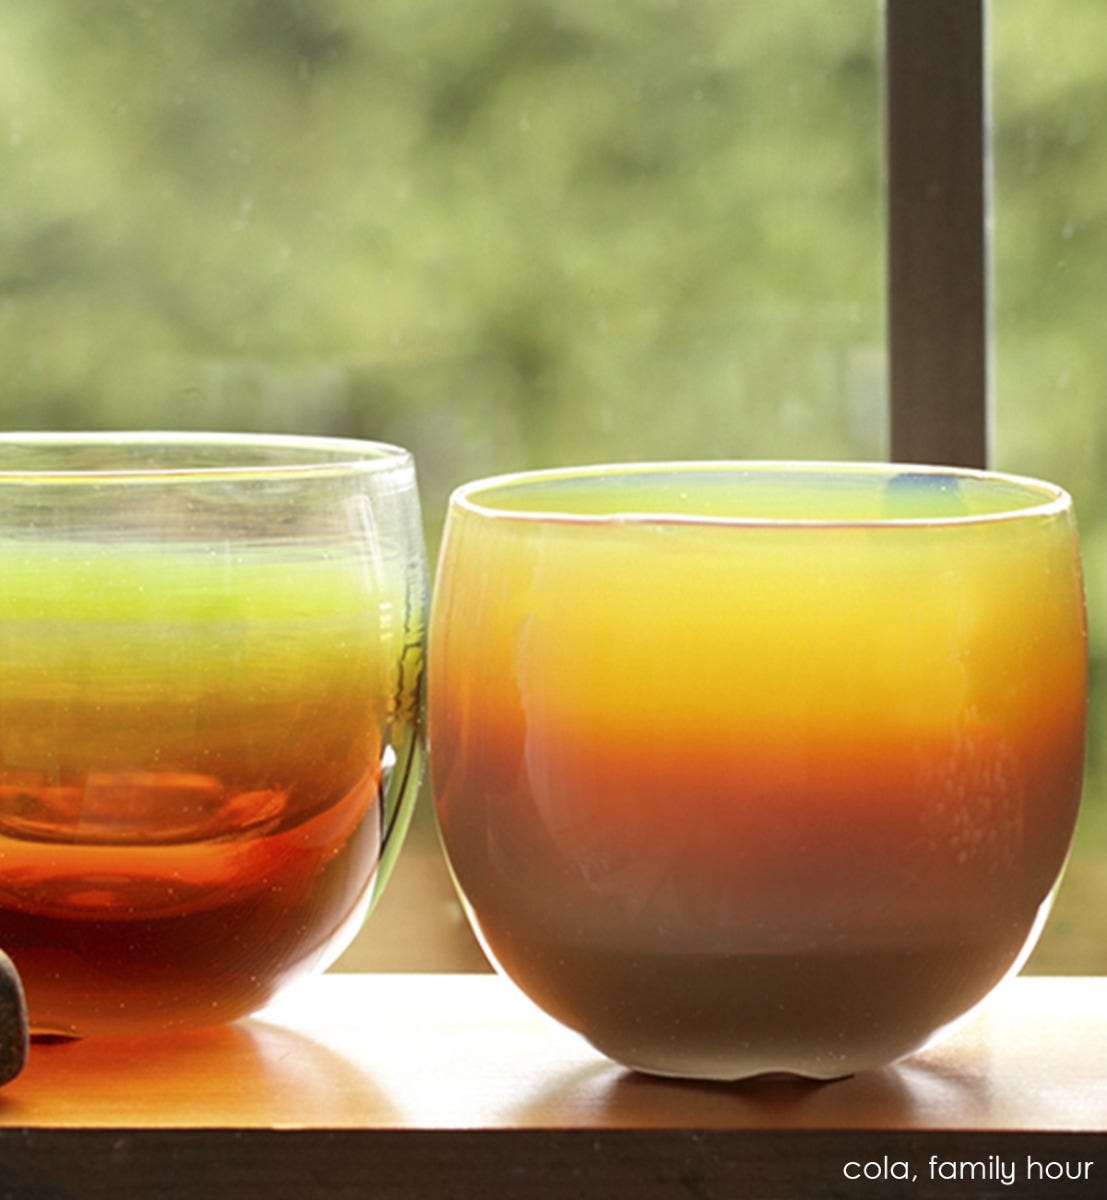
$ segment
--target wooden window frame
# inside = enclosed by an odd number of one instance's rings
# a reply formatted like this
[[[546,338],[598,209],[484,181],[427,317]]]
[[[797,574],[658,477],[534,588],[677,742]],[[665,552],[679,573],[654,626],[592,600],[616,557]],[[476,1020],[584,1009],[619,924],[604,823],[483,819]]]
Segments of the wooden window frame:
[[[989,455],[989,311],[988,180],[986,78],[986,0],[885,0],[885,130],[887,205],[890,455],[894,461],[986,467]]]

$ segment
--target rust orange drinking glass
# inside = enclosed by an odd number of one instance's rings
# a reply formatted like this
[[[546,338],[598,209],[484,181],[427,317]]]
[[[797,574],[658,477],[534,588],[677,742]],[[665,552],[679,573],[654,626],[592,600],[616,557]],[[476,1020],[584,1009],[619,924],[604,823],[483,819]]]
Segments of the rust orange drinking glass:
[[[280,985],[327,964],[350,941],[387,876],[408,822],[421,763],[419,731],[426,592],[424,553],[412,461],[402,448],[351,440],[220,435],[103,434],[0,437],[0,943],[23,975],[33,1031],[67,1036],[140,1032],[227,1021],[263,1006]]]
[[[468,484],[452,496],[432,614],[429,669],[429,741],[437,814],[451,868],[477,933],[495,964],[541,1006],[618,1062],[653,1073],[727,1080],[778,1071],[825,1079],[888,1063],[925,1045],[973,1007],[1024,960],[1042,924],[1071,843],[1083,772],[1086,659],[1084,609],[1077,541],[1069,496],[1047,483],[976,471],[872,465],[702,463],[595,467],[518,475]]]

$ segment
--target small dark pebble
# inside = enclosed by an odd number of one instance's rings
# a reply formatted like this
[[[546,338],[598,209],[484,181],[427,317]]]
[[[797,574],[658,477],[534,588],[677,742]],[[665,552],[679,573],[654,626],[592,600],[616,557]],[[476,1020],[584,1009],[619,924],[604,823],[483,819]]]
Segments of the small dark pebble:
[[[29,1040],[27,1010],[22,985],[14,963],[0,950],[0,1086],[15,1078],[24,1067],[28,1054]]]

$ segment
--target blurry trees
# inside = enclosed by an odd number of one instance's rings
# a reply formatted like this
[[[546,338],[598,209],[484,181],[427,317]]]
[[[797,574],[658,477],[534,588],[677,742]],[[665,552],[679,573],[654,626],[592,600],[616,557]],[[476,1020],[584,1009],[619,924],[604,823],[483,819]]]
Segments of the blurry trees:
[[[0,363],[0,422],[12,427],[207,427],[347,433],[403,441],[417,451],[431,511],[454,483],[479,472],[585,459],[684,456],[874,457],[883,453],[883,411],[878,14],[870,0],[832,4],[644,0],[609,6],[578,0],[232,0],[12,1],[0,16]]]

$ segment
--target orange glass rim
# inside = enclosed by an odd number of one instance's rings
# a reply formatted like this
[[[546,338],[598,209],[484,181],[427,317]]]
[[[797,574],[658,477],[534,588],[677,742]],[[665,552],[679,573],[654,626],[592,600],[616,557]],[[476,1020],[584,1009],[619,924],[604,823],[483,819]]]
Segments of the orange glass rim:
[[[861,529],[958,527],[1054,517],[1072,511],[1072,496],[1061,486],[1033,477],[985,469],[908,463],[806,460],[689,460],[597,464],[514,472],[470,481],[456,488],[450,496],[450,509],[495,521],[586,526],[679,525],[748,528],[856,528]],[[883,515],[862,517],[728,514],[645,509],[615,504],[594,512],[581,512],[555,506],[543,507],[512,502],[511,493],[541,488],[547,499],[558,486],[584,482],[634,480],[639,484],[672,482],[682,473],[691,479],[729,475],[744,482],[773,475],[810,486],[844,477],[881,484],[903,479],[969,483],[984,491],[1006,489],[1013,494],[1012,503],[994,511],[913,516]],[[618,501],[619,489],[613,488],[612,499]]]
[[[0,433],[0,484],[129,482],[175,478],[195,480],[211,479],[323,476],[384,472],[412,467],[412,456],[407,449],[387,442],[328,436],[265,433],[138,430],[134,431],[12,432]],[[105,456],[105,463],[92,466],[64,462],[67,455],[99,451]],[[20,454],[36,455],[47,462],[28,466],[15,462]],[[211,462],[188,458],[203,453],[210,455]]]

